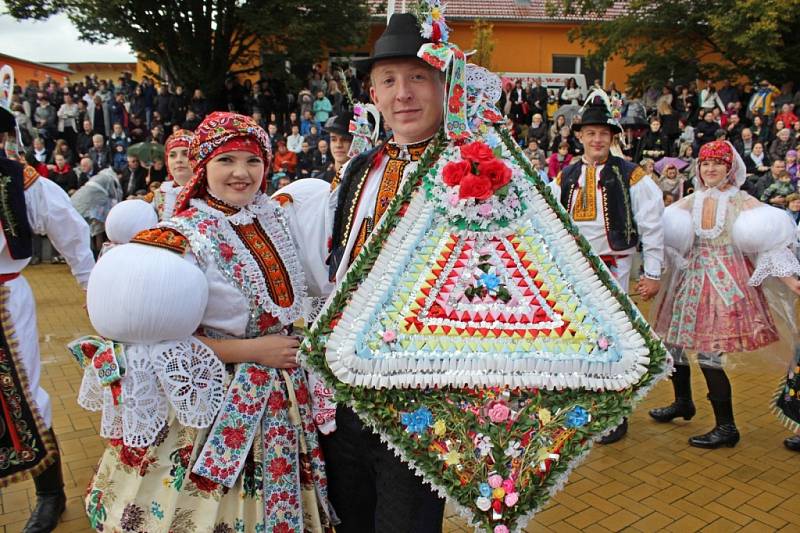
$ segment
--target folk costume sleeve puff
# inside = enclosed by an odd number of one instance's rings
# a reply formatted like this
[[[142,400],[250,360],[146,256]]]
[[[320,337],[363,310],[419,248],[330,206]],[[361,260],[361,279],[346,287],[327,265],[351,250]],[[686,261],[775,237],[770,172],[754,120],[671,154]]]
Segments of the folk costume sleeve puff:
[[[734,223],[732,234],[734,244],[743,252],[754,257],[755,269],[749,281],[749,285],[758,286],[768,277],[785,277],[800,274],[800,264],[793,252],[796,236],[796,227],[789,216],[781,209],[762,204],[743,210]],[[754,200],[751,205],[756,205]]]

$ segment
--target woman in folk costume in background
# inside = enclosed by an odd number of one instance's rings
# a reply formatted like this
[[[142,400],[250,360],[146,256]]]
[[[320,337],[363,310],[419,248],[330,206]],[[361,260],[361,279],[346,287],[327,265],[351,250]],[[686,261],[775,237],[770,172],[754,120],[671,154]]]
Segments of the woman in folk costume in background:
[[[706,448],[735,445],[740,437],[734,422],[730,382],[723,368],[723,354],[735,352],[751,352],[778,341],[779,334],[761,285],[769,276],[778,278],[795,293],[800,293],[800,281],[793,276],[800,274],[800,264],[789,248],[794,244],[796,227],[784,212],[764,204],[739,189],[746,176],[744,163],[729,142],[714,141],[703,146],[699,155],[698,191],[666,209],[664,216],[665,243],[674,271],[663,291],[654,328],[671,349],[675,360],[675,372],[672,379],[676,400],[669,406],[652,410],[649,415],[659,422],[667,422],[679,417],[689,420],[696,414],[691,392],[689,363],[685,352],[698,352],[698,361],[707,383],[716,423],[711,432],[688,439],[691,446]]]
[[[177,199],[174,217],[104,254],[90,281],[88,307],[93,326],[108,340],[85,338],[74,342],[70,347],[87,366],[78,402],[86,408],[103,412],[102,436],[111,439],[87,494],[86,509],[92,526],[97,530],[174,531],[326,531],[332,516],[327,506],[324,466],[312,417],[306,378],[296,363],[299,340],[287,332],[300,316],[305,292],[305,280],[279,204],[262,193],[271,155],[269,136],[251,118],[231,113],[212,113],[200,125],[189,149],[194,175]],[[123,359],[126,366],[123,378],[118,370]]]
[[[175,202],[180,192],[193,176],[189,160],[189,148],[193,135],[191,131],[180,129],[173,133],[166,141],[165,150],[167,162],[168,179],[163,182],[155,193],[152,202],[161,220],[169,219],[174,214]]]

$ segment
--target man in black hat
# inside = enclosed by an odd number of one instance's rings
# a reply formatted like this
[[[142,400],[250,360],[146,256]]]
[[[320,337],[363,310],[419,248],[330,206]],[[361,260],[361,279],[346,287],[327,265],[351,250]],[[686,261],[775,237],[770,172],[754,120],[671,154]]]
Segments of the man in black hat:
[[[445,82],[443,74],[417,58],[417,52],[426,41],[421,35],[417,20],[412,14],[394,14],[384,32],[375,44],[372,56],[355,63],[358,69],[371,76],[371,99],[394,135],[387,143],[358,155],[340,169],[341,183],[323,199],[311,194],[315,179],[300,180],[281,191],[284,208],[295,210],[290,220],[299,221],[293,231],[302,234],[305,245],[301,251],[311,294],[326,284],[328,292],[342,282],[349,267],[358,255],[371,232],[380,222],[404,180],[416,170],[420,157],[443,124]],[[333,404],[331,393],[312,374],[311,384],[315,400],[315,419],[323,435],[322,444],[327,465],[330,499],[341,521],[336,533],[402,532],[420,533],[441,531],[445,503],[361,421],[349,406]],[[346,130],[325,124],[332,136],[340,135]]]
[[[330,135],[330,150],[334,160],[334,168],[335,174],[331,186],[332,190],[337,187],[341,180],[341,171],[344,166],[350,159],[349,152],[353,139],[353,137],[349,130],[350,122],[353,118],[353,113],[348,111],[329,118],[322,129]]]
[[[4,184],[1,194],[0,213],[0,314],[7,317],[0,322],[0,379],[4,384],[0,393],[0,449],[5,459],[0,469],[0,486],[33,476],[36,489],[37,503],[23,531],[27,533],[48,533],[55,529],[66,503],[59,451],[52,428],[52,411],[49,395],[40,385],[41,366],[34,300],[30,287],[20,273],[32,257],[32,233],[46,234],[71,267],[73,274],[82,286],[86,286],[94,261],[89,245],[89,227],[73,207],[67,194],[55,183],[39,176],[35,170],[18,162],[20,148],[17,144],[15,119],[8,110],[0,106],[0,182]]]
[[[641,243],[644,260],[644,272],[636,288],[639,296],[646,300],[655,296],[659,289],[663,258],[663,231],[661,221],[664,207],[661,191],[642,168],[610,153],[613,138],[623,131],[601,96],[595,103],[596,91],[590,95],[580,121],[572,126],[584,149],[584,154],[579,160],[563,169],[551,184],[553,192],[570,214],[581,232],[608,267],[622,289],[627,292],[634,254]],[[606,444],[618,441],[627,433],[627,418],[621,425],[600,442]]]

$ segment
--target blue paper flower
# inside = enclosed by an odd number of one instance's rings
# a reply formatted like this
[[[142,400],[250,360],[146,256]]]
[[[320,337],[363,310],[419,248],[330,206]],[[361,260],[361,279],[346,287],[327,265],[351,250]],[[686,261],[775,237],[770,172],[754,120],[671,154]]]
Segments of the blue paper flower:
[[[574,428],[582,426],[589,422],[590,415],[586,409],[580,406],[576,406],[567,414],[565,424],[567,427]]]
[[[487,498],[491,496],[492,490],[490,486],[486,483],[482,483],[479,485],[479,489],[480,495]]]
[[[479,280],[479,284],[485,287],[490,291],[495,290],[500,286],[500,281],[499,277],[494,274],[489,273],[485,273],[480,276]]]
[[[425,432],[427,428],[432,426],[433,422],[433,415],[427,407],[421,407],[413,412],[401,414],[401,421],[409,433],[414,433],[421,434]]]

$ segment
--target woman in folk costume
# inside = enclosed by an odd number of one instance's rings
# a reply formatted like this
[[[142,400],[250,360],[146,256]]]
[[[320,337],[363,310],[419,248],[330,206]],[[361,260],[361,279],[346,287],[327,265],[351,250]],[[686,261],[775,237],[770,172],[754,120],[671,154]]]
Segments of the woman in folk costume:
[[[168,179],[163,182],[155,193],[152,202],[161,220],[169,219],[175,213],[175,202],[184,186],[189,182],[193,175],[189,160],[189,147],[194,134],[190,130],[180,129],[175,132],[167,139],[165,147],[167,162]]]
[[[698,361],[707,383],[716,423],[711,432],[688,439],[691,446],[707,448],[736,445],[740,437],[733,418],[730,382],[723,368],[723,354],[755,351],[778,340],[779,334],[761,285],[769,277],[777,277],[796,293],[800,293],[800,282],[794,276],[800,273],[800,265],[790,249],[794,242],[796,228],[784,212],[764,204],[739,189],[745,178],[745,165],[730,142],[714,141],[703,146],[699,155],[698,191],[666,209],[664,216],[665,245],[675,268],[663,292],[664,297],[657,309],[655,328],[675,357],[675,372],[672,379],[676,400],[669,406],[652,410],[649,414],[658,422],[667,422],[679,417],[689,420],[696,414],[691,394],[689,365],[685,352],[698,352]]]
[[[86,367],[79,402],[85,408],[103,411],[102,435],[110,442],[87,493],[86,508],[91,525],[97,530],[176,531],[326,531],[330,525],[324,466],[311,413],[307,383],[295,360],[299,341],[289,333],[292,323],[300,317],[306,283],[279,205],[262,193],[271,155],[269,137],[251,118],[231,113],[211,113],[199,127],[189,149],[194,175],[176,201],[177,215],[103,255],[89,282],[89,313],[94,327],[105,339],[83,338],[70,346]]]

